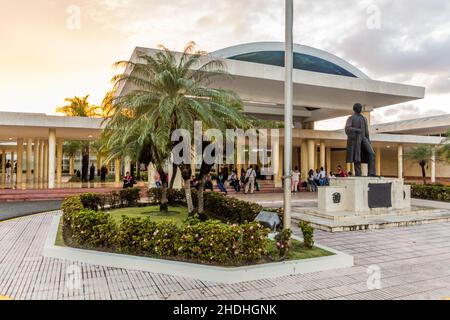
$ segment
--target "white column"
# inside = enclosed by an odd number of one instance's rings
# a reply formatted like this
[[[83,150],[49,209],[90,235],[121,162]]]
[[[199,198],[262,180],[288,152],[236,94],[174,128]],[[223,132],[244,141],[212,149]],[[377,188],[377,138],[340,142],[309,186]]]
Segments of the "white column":
[[[322,141],[320,144],[320,167],[326,168],[326,147],[324,142]]]
[[[436,147],[434,146],[432,147],[431,164],[431,183],[436,183]]]
[[[48,160],[49,154],[48,141],[44,141],[44,156],[43,167],[44,165],[43,173],[43,177],[44,181],[48,181],[48,165],[49,161]]]
[[[279,139],[274,139],[273,143],[271,147],[271,153],[273,165],[272,166],[273,171],[274,183],[275,187],[279,188],[282,187],[282,170],[280,170],[281,162],[281,158],[282,160],[280,152]]]
[[[32,148],[33,140],[30,138],[27,139],[26,156],[26,177],[27,181],[31,181],[32,177],[31,167],[32,159]]]
[[[2,178],[5,179],[6,175],[6,150],[4,149],[2,149]]]
[[[126,172],[130,172],[131,174],[131,158],[128,156],[126,156],[124,160],[125,162],[125,170],[124,174],[126,174]]]
[[[309,140],[307,141],[308,155],[308,173],[311,169],[314,170],[315,168],[315,160],[316,150],[315,141],[313,140]]]
[[[398,176],[399,178],[403,178],[403,147],[402,145],[398,145]]]
[[[381,149],[382,148],[378,147],[376,149],[376,174],[377,176],[381,176]]]
[[[155,175],[155,171],[156,171],[155,167],[153,163],[150,163],[147,168],[148,176],[148,187],[149,189],[157,187],[156,186],[156,182],[154,177]]]
[[[307,144],[306,140],[302,140],[301,147],[301,171],[302,181],[306,181],[309,169],[308,166],[308,155]]]
[[[18,138],[17,141],[17,168],[16,183],[17,181],[18,188],[20,188],[19,184],[23,183],[22,182],[23,168],[23,140],[22,138]]]
[[[33,180],[36,182],[38,182],[39,176],[39,161],[40,149],[39,140],[36,140],[34,141],[33,156],[34,154],[33,161],[34,168],[33,173]]]
[[[325,169],[327,173],[328,175],[331,170],[332,172],[332,168],[331,153],[331,148],[327,147],[329,148],[326,148],[326,169]]]
[[[40,142],[40,146],[39,167],[39,178],[41,181],[41,183],[44,179],[44,172],[45,150],[45,140],[41,140]]]
[[[51,189],[55,188],[55,181],[56,159],[56,130],[54,129],[50,129],[49,132],[49,143],[48,170],[48,187]]]

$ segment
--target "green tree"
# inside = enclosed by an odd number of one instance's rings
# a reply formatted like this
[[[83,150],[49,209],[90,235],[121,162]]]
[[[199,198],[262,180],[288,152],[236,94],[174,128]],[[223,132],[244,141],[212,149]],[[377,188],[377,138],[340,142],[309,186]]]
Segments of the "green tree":
[[[446,134],[446,137],[442,145],[439,149],[439,154],[441,158],[445,161],[450,163],[450,129],[449,129]]]
[[[431,161],[432,155],[432,149],[433,147],[429,145],[418,145],[418,146],[408,149],[405,153],[405,158],[409,159],[418,163],[421,167],[423,183],[426,184],[426,166],[429,161]]]
[[[57,108],[56,111],[57,113],[61,113],[67,116],[76,117],[102,117],[102,108],[94,105],[91,105],[88,101],[89,95],[80,98],[76,96],[72,98],[66,98],[65,100],[66,104]],[[89,142],[84,140],[81,144],[82,152],[82,182],[88,182],[89,160]]]
[[[147,54],[140,54],[137,62],[129,61],[123,61],[116,63],[116,67],[123,67],[127,70],[133,70],[129,73],[119,74],[113,78],[116,88],[123,80],[131,83],[137,88],[130,92],[115,99],[112,107],[110,119],[107,125],[107,129],[116,130],[120,128],[126,141],[129,135],[136,134],[137,144],[141,150],[149,140],[159,161],[161,156],[171,156],[167,149],[171,150],[174,146],[169,139],[176,129],[185,129],[193,135],[195,121],[201,121],[204,130],[214,128],[224,131],[228,128],[248,126],[248,122],[242,111],[242,103],[240,99],[235,93],[212,87],[211,84],[216,77],[229,77],[222,60],[212,59],[202,59],[204,55],[195,51],[195,43],[189,42],[181,55],[164,48],[153,55]],[[191,195],[190,182],[192,172],[189,163],[182,163],[179,167],[182,174],[190,215],[194,212]],[[162,163],[154,163],[158,167]]]

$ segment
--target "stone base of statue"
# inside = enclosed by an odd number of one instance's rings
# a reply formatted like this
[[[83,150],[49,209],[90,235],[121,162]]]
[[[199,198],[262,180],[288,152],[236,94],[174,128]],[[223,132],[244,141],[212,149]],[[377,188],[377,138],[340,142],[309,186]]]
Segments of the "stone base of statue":
[[[442,209],[411,205],[411,189],[409,185],[405,185],[403,179],[378,177],[349,177],[345,178],[330,178],[330,186],[318,187],[318,206],[314,208],[293,208],[292,219],[310,222],[315,228],[331,232],[359,230],[412,225],[433,222],[450,221],[450,212]]]
[[[334,212],[347,211],[355,213],[382,212],[389,210],[407,209],[411,207],[411,189],[409,185],[404,185],[403,179],[375,177],[348,177],[344,178],[334,178],[330,179],[330,186],[322,187],[318,188],[318,209],[325,212]]]

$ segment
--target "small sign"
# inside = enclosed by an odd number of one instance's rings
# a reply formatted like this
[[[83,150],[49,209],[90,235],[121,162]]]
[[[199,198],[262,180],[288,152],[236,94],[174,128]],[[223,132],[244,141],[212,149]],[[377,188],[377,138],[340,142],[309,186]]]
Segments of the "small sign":
[[[265,211],[261,211],[254,220],[257,221],[262,225],[271,229],[271,230],[275,230],[277,226],[281,225],[281,221],[278,215],[278,213]]]

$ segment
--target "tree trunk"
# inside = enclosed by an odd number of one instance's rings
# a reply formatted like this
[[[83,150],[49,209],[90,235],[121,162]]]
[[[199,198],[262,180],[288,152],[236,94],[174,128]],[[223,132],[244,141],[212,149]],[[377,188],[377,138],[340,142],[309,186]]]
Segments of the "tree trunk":
[[[171,175],[170,180],[169,189],[172,190],[173,188],[174,182],[177,174],[178,166],[176,164],[172,164],[172,177]]]
[[[197,195],[198,201],[198,211],[199,215],[205,214],[204,213],[204,196],[203,198],[204,190],[204,180],[202,179],[203,180],[199,180]]]
[[[420,164],[422,172],[423,183],[425,186],[426,182],[426,175],[425,164],[420,163],[422,164]]]
[[[161,197],[160,210],[162,212],[168,212],[168,206],[167,187],[167,178],[165,173],[164,170],[159,171],[159,172],[161,179],[161,189],[162,193]]]
[[[190,187],[191,182],[190,179],[186,179],[185,181],[184,179],[184,187],[186,199],[187,207],[189,216],[193,216],[194,214],[194,208],[192,198],[191,189],[191,185]]]

